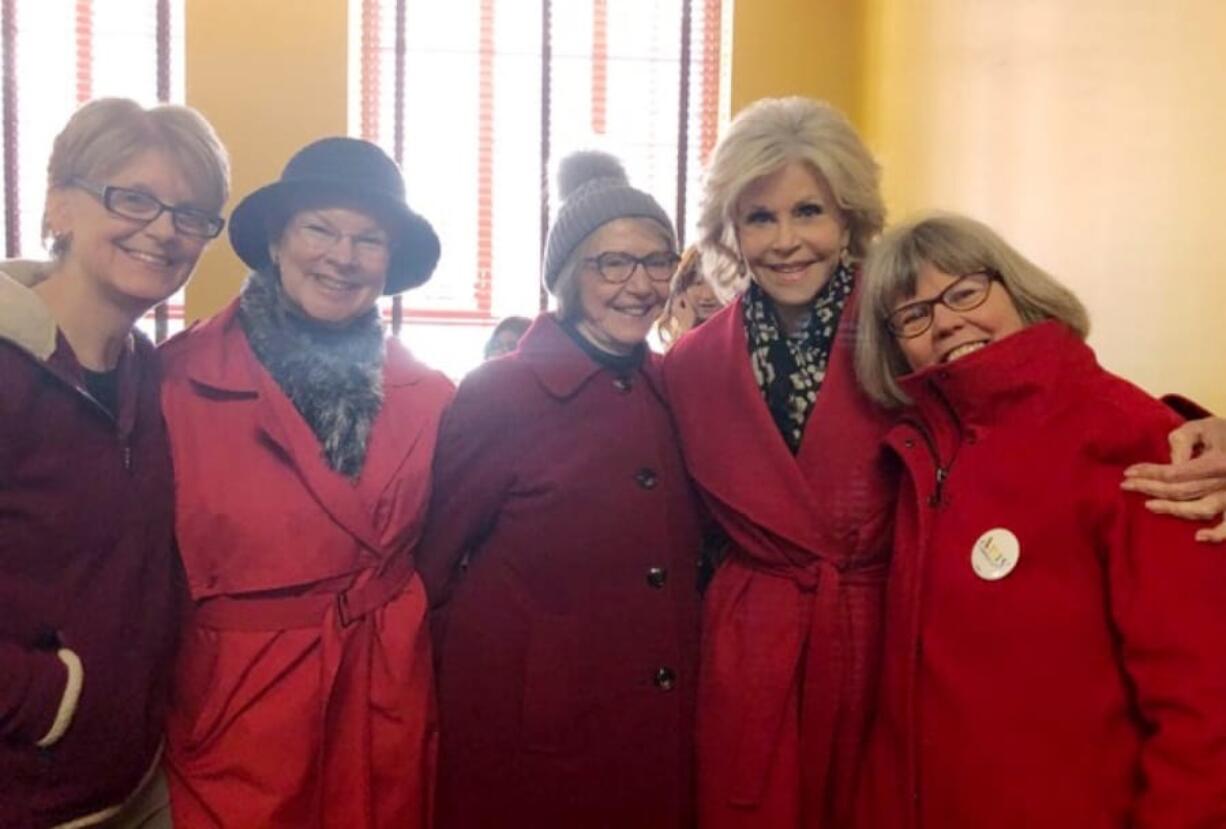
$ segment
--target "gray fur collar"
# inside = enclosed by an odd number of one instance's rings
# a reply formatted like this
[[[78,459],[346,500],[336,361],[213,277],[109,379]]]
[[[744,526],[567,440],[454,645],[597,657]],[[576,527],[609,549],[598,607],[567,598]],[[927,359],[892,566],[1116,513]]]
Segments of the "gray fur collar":
[[[327,328],[305,317],[288,303],[281,289],[277,273],[257,270],[250,275],[241,292],[239,318],[255,355],[292,402],[322,444],[323,456],[331,469],[356,480],[363,467],[372,426],[383,400],[382,371],[384,356],[383,331],[376,308],[342,329]]]

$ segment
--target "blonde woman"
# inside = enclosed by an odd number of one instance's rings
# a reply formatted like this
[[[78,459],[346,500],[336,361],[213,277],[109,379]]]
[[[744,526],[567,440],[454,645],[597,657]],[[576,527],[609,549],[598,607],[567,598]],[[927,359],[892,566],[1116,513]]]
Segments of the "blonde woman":
[[[697,246],[690,246],[683,254],[670,283],[669,294],[657,325],[657,330],[661,340],[666,347],[671,346],[681,335],[702,324],[720,310],[725,304],[702,270],[702,256]]]
[[[132,326],[146,311],[183,287],[205,248],[225,225],[219,213],[228,195],[228,158],[211,126],[195,111],[175,106],[144,107],[127,99],[102,99],[79,108],[56,139],[50,157],[44,227],[54,258],[36,266],[6,262],[0,275],[0,822],[4,826],[167,826],[169,818],[165,783],[158,772],[169,683],[182,601],[173,537],[173,484],[169,446],[159,407],[158,373],[153,345]]]
[[[744,295],[679,341],[665,359],[665,378],[688,469],[731,543],[706,593],[697,744],[700,825],[707,827],[821,827],[846,825],[877,663],[881,607],[893,493],[888,472],[878,464],[878,444],[890,420],[856,385],[852,360],[860,259],[885,220],[877,165],[845,117],[826,104],[800,98],[761,100],[738,115],[716,149],[707,176],[700,245],[723,253],[727,271],[747,274]]]

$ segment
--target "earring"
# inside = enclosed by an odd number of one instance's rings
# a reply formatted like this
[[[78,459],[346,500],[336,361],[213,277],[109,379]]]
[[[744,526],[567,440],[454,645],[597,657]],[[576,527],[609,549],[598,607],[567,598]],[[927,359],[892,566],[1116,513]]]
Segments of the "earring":
[[[853,261],[853,259],[848,246],[844,246],[841,250],[839,256],[840,264],[845,268],[851,268]]]

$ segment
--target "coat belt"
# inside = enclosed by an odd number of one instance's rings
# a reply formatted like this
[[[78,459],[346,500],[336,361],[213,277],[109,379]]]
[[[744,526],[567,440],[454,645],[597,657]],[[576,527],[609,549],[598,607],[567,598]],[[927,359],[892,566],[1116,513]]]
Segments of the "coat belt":
[[[383,567],[359,571],[352,586],[340,592],[290,596],[249,598],[222,596],[207,599],[195,608],[193,620],[198,625],[219,630],[246,631],[271,631],[317,627],[322,624],[329,608],[335,607],[337,618],[342,626],[347,626],[385,605],[402,593],[415,573],[412,557],[407,551],[393,556]],[[373,575],[363,581],[363,576],[373,571]]]
[[[835,637],[849,634],[840,613],[843,587],[852,584],[869,584],[885,579],[886,565],[880,561],[836,563],[826,559],[815,559],[807,566],[774,566],[746,557],[739,561],[748,568],[790,579],[801,593],[811,596],[809,623],[804,631],[793,625],[758,632],[785,644],[788,657],[771,665],[759,665],[754,706],[742,713],[734,778],[729,801],[740,806],[755,806],[761,801],[781,737],[788,709],[801,691],[796,673],[803,667],[805,682],[799,715],[803,730],[800,751],[806,801],[824,799],[845,676],[842,661],[836,664],[833,656]]]

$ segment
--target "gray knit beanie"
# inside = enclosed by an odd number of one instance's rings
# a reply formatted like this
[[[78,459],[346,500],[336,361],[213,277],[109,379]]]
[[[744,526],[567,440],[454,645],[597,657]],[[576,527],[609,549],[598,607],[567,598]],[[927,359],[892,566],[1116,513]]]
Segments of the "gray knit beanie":
[[[542,279],[552,293],[562,268],[578,246],[592,233],[608,222],[621,218],[648,218],[659,223],[675,246],[676,238],[672,223],[667,214],[652,196],[629,185],[625,171],[619,160],[610,154],[597,151],[582,151],[571,154],[562,160],[558,169],[557,186],[562,204],[547,239]]]

